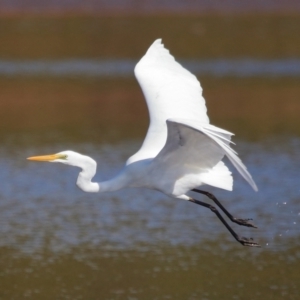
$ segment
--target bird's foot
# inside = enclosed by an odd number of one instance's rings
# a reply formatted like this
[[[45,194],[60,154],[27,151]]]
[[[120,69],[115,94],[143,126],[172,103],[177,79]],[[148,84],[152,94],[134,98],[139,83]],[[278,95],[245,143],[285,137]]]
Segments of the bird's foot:
[[[259,244],[253,241],[253,238],[249,238],[241,237],[243,238],[239,238],[238,240],[243,246],[256,247],[262,247]]]
[[[250,222],[249,221],[253,219],[241,219],[233,218],[233,220],[232,221],[240,225],[250,227],[257,228],[257,226],[256,226]]]

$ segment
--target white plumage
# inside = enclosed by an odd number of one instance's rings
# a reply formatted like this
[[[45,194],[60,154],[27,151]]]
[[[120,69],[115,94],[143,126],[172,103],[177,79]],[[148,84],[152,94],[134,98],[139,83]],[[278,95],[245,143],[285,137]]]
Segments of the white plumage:
[[[232,190],[233,181],[231,173],[222,161],[225,155],[249,184],[257,191],[257,187],[245,166],[230,146],[232,133],[209,124],[205,102],[200,84],[196,77],[180,65],[158,39],[150,47],[147,52],[138,63],[135,68],[135,74],[145,97],[149,112],[150,124],[146,137],[139,151],[128,159],[124,167],[117,176],[109,180],[98,183],[90,182],[96,172],[96,162],[90,158],[72,151],[64,151],[54,155],[31,157],[30,160],[38,160],[64,163],[70,165],[78,166],[82,169],[77,180],[77,185],[83,190],[89,192],[100,192],[111,191],[129,187],[143,187],[158,190],[170,196],[181,199],[188,200],[209,208],[215,212],[223,223],[227,223],[219,215],[215,208],[202,202],[189,197],[186,193],[202,185],[209,185],[227,190]],[[198,192],[205,193],[230,217],[232,221],[245,226],[254,227],[249,221],[233,218],[217,201],[213,195],[198,190]],[[239,238],[229,227],[225,225],[235,238],[244,245],[251,246],[258,246],[252,240]]]
[[[258,189],[244,165],[229,145],[232,133],[216,127],[209,124],[209,120],[200,84],[196,77],[180,65],[158,39],[150,47],[145,55],[135,67],[135,74],[145,96],[150,116],[150,125],[144,142],[140,150],[127,160],[127,164],[151,158],[155,169],[153,172],[157,174],[158,183],[153,183],[153,189],[157,184],[164,193],[178,197],[192,189],[203,184],[207,184],[228,190],[232,190],[233,179],[230,172],[221,161],[225,154],[241,174],[256,191]],[[161,187],[161,173],[165,174],[165,186]]]

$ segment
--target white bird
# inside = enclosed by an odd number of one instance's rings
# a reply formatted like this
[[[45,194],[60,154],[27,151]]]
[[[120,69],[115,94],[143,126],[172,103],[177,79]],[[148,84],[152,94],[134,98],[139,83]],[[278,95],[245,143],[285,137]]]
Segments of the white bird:
[[[205,102],[200,84],[196,77],[180,65],[158,39],[151,46],[135,67],[135,75],[140,85],[146,100],[150,116],[150,125],[145,139],[139,151],[129,158],[123,168],[118,175],[111,179],[100,183],[92,182],[92,179],[96,173],[97,164],[92,158],[72,151],[65,151],[52,155],[29,157],[29,160],[57,162],[81,168],[77,181],[77,186],[86,192],[102,192],[113,191],[128,187],[142,187],[156,190],[175,198],[189,201],[211,209],[228,229],[237,241],[246,246],[260,246],[252,240],[237,235],[227,223],[215,207],[204,202],[195,199],[187,195],[188,191],[193,191],[204,194],[214,201],[232,221],[240,225],[255,227],[248,219],[238,219],[233,217],[219,202],[212,194],[195,188],[206,184],[226,190],[232,190],[233,180],[231,173],[222,161],[225,154],[242,176],[252,187],[257,192],[257,187],[242,161],[238,158],[237,154],[230,146],[232,133],[209,124]]]

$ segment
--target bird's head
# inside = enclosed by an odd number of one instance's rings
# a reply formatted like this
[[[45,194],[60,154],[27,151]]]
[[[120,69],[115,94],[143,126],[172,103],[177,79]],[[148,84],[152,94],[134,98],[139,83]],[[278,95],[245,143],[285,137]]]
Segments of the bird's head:
[[[83,155],[73,151],[67,150],[68,151],[63,151],[55,154],[38,156],[34,156],[27,158],[29,160],[36,161],[57,162],[62,163],[67,165],[76,166],[82,168],[83,168],[88,164],[96,164],[96,162],[92,159],[90,157],[86,156]]]
[[[92,179],[96,173],[97,164],[95,160],[90,157],[83,155],[73,151],[67,150],[69,151],[63,151],[55,154],[39,156],[35,156],[27,158],[29,160],[36,161],[57,162],[72,166],[80,167],[83,170],[79,174],[77,181],[77,185],[84,191],[89,192],[99,192],[99,184],[91,182],[91,178]]]

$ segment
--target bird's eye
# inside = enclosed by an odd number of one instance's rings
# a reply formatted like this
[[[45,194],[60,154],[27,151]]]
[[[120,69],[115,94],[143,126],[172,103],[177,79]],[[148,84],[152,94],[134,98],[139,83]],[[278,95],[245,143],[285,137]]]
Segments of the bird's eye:
[[[66,155],[61,155],[59,158],[63,160],[66,160],[68,156]]]

